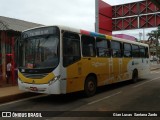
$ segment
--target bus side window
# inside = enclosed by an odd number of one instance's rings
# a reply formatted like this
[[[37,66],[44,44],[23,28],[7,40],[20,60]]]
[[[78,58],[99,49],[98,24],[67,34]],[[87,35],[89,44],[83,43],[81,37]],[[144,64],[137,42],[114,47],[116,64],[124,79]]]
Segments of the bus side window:
[[[63,35],[63,66],[65,67],[71,64],[72,64],[77,61],[80,60],[81,56],[80,51],[80,38],[78,34],[69,32],[64,32]]]
[[[84,57],[92,57],[96,56],[95,44],[95,40],[94,37],[83,35],[81,36],[82,44],[82,53]]]
[[[132,51],[131,44],[127,43],[124,43],[123,47],[125,48],[123,49],[124,51],[123,50],[124,57],[132,57]]]
[[[140,47],[140,56],[141,58],[145,58],[145,47],[141,46]]]
[[[96,44],[97,56],[100,57],[110,57],[110,52],[109,45],[109,41],[107,39],[97,38],[96,39]]]
[[[111,42],[112,56],[115,57],[122,57],[122,52],[121,43],[117,41],[111,41]]]
[[[138,45],[132,45],[132,54],[134,58],[136,58],[140,57],[140,50]]]

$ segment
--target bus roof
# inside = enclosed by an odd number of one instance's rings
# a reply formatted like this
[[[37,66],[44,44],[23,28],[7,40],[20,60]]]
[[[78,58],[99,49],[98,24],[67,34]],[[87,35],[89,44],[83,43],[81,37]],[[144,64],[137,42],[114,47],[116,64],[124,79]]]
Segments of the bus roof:
[[[28,29],[24,31],[23,32],[34,29],[39,28],[53,27],[57,27],[62,30],[73,32],[80,34],[91,35],[89,36],[104,38],[105,39],[114,40],[127,43],[138,45],[144,46],[148,47],[148,44],[146,44],[138,42],[132,41],[125,39],[120,38],[111,36],[110,35],[98,33],[84,30],[74,28],[65,26],[58,25],[55,25],[51,26],[44,26],[36,27],[29,29]]]

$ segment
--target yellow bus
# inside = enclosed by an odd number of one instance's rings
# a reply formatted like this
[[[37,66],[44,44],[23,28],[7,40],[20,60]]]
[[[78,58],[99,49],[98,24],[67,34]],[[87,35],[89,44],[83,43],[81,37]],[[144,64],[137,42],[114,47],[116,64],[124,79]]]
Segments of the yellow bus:
[[[20,90],[40,93],[53,94],[65,94],[73,92],[82,91],[88,96],[93,96],[96,92],[97,87],[128,80],[132,79],[135,83],[138,78],[143,77],[150,72],[149,49],[148,45],[137,42],[131,41],[110,36],[78,29],[74,29],[69,27],[61,26],[47,26],[43,27],[35,28],[22,32],[22,37],[19,47],[21,55],[20,53],[19,63],[20,65],[18,73],[18,84]]]

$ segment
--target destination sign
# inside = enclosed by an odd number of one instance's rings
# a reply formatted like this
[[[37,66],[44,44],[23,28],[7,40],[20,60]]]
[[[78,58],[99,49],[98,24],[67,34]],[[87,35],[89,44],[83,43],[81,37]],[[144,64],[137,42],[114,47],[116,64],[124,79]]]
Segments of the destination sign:
[[[58,27],[40,27],[42,28],[37,28],[23,32],[22,35],[23,38],[35,37],[36,36],[46,35],[53,34],[53,35],[57,34],[57,36],[59,32]]]

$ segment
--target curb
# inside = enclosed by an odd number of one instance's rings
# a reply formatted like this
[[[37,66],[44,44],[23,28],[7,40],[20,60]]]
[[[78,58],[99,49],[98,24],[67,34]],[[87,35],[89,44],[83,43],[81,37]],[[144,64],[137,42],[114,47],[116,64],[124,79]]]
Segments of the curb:
[[[0,104],[13,101],[18,100],[23,98],[27,98],[40,95],[40,94],[33,93],[29,92],[23,92],[25,93],[20,93],[6,96],[2,97],[0,97]]]
[[[152,71],[160,69],[160,68],[154,68],[152,69],[149,70]]]

